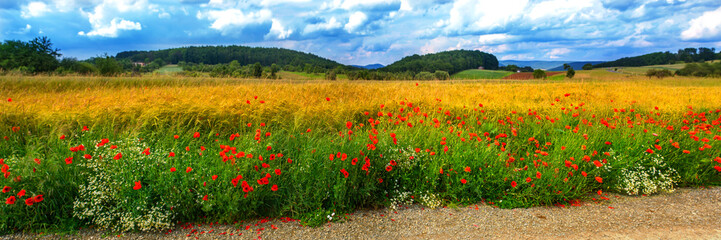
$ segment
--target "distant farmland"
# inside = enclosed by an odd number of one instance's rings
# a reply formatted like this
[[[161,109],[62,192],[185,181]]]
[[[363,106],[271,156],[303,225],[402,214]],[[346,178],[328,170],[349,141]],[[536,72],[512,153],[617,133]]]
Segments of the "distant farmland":
[[[512,74],[512,72],[505,71],[491,70],[484,70],[472,69],[470,70],[466,70],[453,75],[452,78],[455,79],[501,79]]]

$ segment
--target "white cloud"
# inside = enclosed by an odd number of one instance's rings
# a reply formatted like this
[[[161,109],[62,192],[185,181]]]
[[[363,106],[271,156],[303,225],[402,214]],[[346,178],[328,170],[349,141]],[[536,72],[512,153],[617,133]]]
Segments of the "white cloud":
[[[286,4],[290,4],[307,3],[311,1],[312,0],[262,0],[260,4],[263,6],[270,6]]]
[[[347,10],[351,9],[367,7],[371,7],[379,5],[388,5],[401,3],[401,1],[399,0],[345,0],[340,4],[340,8],[342,8]]]
[[[461,0],[454,3],[449,15],[450,15],[447,24],[447,30],[454,32],[462,32],[467,30],[474,31],[479,31],[490,30],[495,28],[504,26],[510,23],[521,19],[528,4],[528,0],[505,0],[501,2],[494,0]]]
[[[110,24],[105,26],[94,28],[93,31],[86,33],[82,31],[77,34],[90,37],[98,36],[103,37],[117,37],[120,30],[141,30],[141,24],[137,22],[134,22],[118,18],[114,18],[110,23]]]
[[[344,26],[344,29],[350,33],[352,33],[356,31],[361,27],[362,27],[368,18],[367,15],[362,12],[358,11],[350,15],[348,23]]]
[[[43,2],[30,2],[30,3],[22,7],[21,14],[22,17],[25,18],[38,17],[42,16],[46,13],[50,12],[50,10],[47,5]]]
[[[326,22],[324,22],[313,24],[306,25],[303,31],[303,34],[308,34],[319,31],[328,31],[338,29],[342,27],[341,23],[337,21],[335,17],[331,17],[331,19]]]
[[[289,37],[293,32],[293,30],[291,29],[286,29],[280,21],[276,19],[272,19],[272,25],[269,33],[265,36],[267,40],[269,38],[281,39],[285,39]]]
[[[690,21],[690,27],[686,30],[681,33],[681,40],[709,40],[714,39],[718,40],[721,36],[721,21],[718,19],[721,19],[721,7],[713,11],[706,12],[701,16],[697,18]]]
[[[557,48],[553,49],[546,54],[547,57],[551,59],[556,59],[560,58],[560,55],[564,55],[570,53],[570,49],[566,48]]]
[[[147,0],[120,0],[112,1],[106,0],[95,6],[92,12],[86,12],[80,9],[81,14],[87,17],[92,27],[92,30],[88,32],[80,31],[78,35],[93,37],[109,37],[113,38],[118,36],[120,31],[125,30],[141,30],[142,28],[141,23],[125,19],[123,15],[135,13],[142,11],[156,11],[156,5],[148,4]]]
[[[232,29],[244,27],[248,25],[265,23],[271,21],[272,13],[270,10],[265,9],[247,14],[238,9],[228,9],[224,10],[212,10],[204,12],[198,12],[197,17],[199,19],[207,19],[213,21],[210,27],[214,29],[219,30],[226,33]]]
[[[488,34],[479,36],[478,43],[483,45],[492,44],[496,44],[504,42],[509,40],[514,37],[512,36],[504,33],[502,34]]]

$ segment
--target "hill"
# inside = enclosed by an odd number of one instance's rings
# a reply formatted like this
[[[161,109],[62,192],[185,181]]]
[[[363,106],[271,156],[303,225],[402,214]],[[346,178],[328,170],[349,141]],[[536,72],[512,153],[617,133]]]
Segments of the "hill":
[[[421,55],[413,54],[378,70],[388,72],[420,72],[424,71],[429,72],[433,72],[439,70],[448,72],[451,75],[458,72],[469,69],[476,69],[482,66],[484,69],[493,70],[498,69],[498,60],[494,55],[475,50],[455,50],[431,54]]]
[[[220,64],[229,63],[235,60],[241,65],[253,64],[257,62],[264,66],[269,66],[273,64],[284,66],[289,65],[301,67],[308,65],[325,69],[331,69],[343,65],[334,61],[311,54],[293,50],[280,48],[270,48],[239,46],[193,46],[189,47],[176,48],[152,51],[125,51],[117,54],[116,58],[120,60],[127,59],[133,62],[151,62],[157,59],[160,59],[167,64],[178,64],[179,62],[213,64]]]
[[[633,67],[657,65],[673,64],[677,62],[700,62],[721,59],[721,54],[715,54],[715,48],[705,48],[691,48],[679,49],[677,53],[665,52],[656,52],[634,57],[625,57],[617,60],[594,65],[594,67],[602,68],[603,67]]]
[[[565,63],[567,63],[567,61],[531,61],[511,60],[503,60],[499,62],[502,66],[515,65],[519,67],[523,67],[528,66],[533,68],[534,69],[550,69],[556,67],[561,66]]]
[[[367,69],[375,69],[382,68],[385,66],[381,64],[370,64],[368,65],[363,66],[359,65],[350,65],[350,66],[358,68]]]
[[[583,61],[579,62],[573,62],[567,63],[575,70],[581,70],[584,65],[589,64],[594,65],[604,63],[603,61]],[[549,71],[565,71],[562,65],[549,69],[547,70]]]

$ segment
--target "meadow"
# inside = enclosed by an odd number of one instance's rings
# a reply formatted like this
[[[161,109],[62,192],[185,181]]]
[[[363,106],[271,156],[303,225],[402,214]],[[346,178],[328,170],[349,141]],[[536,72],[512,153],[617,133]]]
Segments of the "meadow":
[[[416,203],[431,208],[481,203],[507,208],[570,204],[578,201],[599,202],[607,191],[631,195],[652,194],[683,186],[719,185],[721,175],[721,80],[677,77],[657,80],[601,71],[578,71],[576,79],[554,80],[373,81],[277,80],[192,78],[168,76],[121,77],[0,77],[0,155],[1,177],[0,232],[67,230],[90,226],[111,231],[163,231],[180,222],[204,221],[234,224],[245,219],[260,217],[290,217],[310,226],[343,219],[342,215],[361,208],[390,207]]]

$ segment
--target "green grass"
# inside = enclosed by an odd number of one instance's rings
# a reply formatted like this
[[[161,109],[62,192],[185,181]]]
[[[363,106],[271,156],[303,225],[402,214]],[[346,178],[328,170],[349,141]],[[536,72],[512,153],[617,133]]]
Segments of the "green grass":
[[[154,73],[165,74],[170,74],[183,71],[182,67],[175,65],[170,64],[172,65],[168,65],[161,67],[161,68],[154,71]]]
[[[455,74],[450,78],[455,79],[500,79],[507,76],[512,74],[512,72],[504,71],[491,70],[487,70],[469,69],[471,70],[466,70]]]

